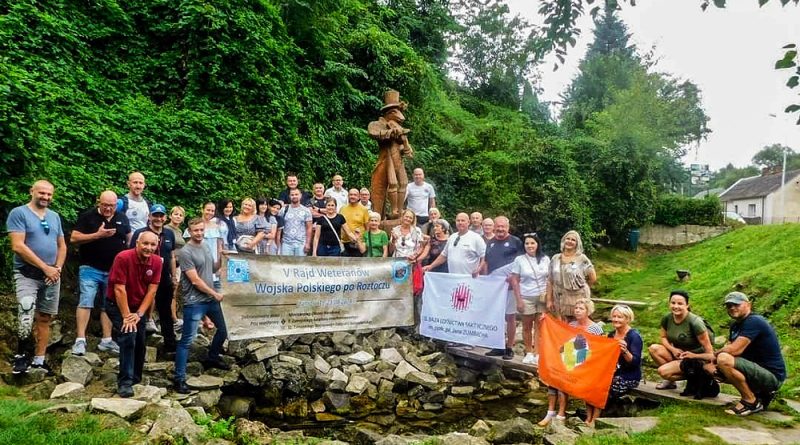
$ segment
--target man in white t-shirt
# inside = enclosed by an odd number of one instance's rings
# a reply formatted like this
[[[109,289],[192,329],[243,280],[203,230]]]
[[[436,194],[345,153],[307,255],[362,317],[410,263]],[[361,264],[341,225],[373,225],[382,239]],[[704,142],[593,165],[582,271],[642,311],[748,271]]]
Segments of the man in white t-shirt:
[[[125,214],[128,218],[132,232],[147,227],[149,222],[149,212],[150,206],[143,196],[143,191],[146,185],[144,175],[139,172],[132,172],[129,176],[127,183],[129,192],[118,200],[118,210]]]
[[[484,266],[485,261],[486,245],[481,236],[469,230],[469,216],[465,213],[459,213],[456,217],[455,221],[457,232],[450,236],[444,250],[430,265],[423,267],[425,272],[435,268],[447,261],[448,267],[448,273],[465,274],[475,277]]]
[[[436,197],[434,187],[430,184],[424,181],[424,172],[422,168],[417,168],[413,170],[413,183],[407,186],[405,200],[406,200],[407,208],[413,211],[417,217],[417,225],[421,226],[429,221],[429,208],[436,207],[435,200]]]
[[[342,176],[337,174],[333,176],[332,181],[332,187],[328,188],[325,192],[325,196],[329,196],[334,198],[337,203],[337,212],[348,203],[348,191],[343,186],[343,180]]]

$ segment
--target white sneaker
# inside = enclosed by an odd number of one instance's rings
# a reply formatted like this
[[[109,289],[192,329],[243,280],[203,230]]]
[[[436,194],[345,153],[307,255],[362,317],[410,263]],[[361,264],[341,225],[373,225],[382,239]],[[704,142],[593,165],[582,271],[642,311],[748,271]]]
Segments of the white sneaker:
[[[182,331],[182,329],[184,322],[182,319],[177,319],[173,321],[174,331],[177,333]]]
[[[534,364],[536,359],[536,356],[532,353],[528,352],[530,353],[526,353],[522,361],[523,364]]]
[[[145,328],[147,333],[158,333],[159,329],[152,318],[149,318],[146,322]]]
[[[120,349],[117,343],[112,340],[107,341],[101,341],[98,345],[98,350],[103,351],[109,352],[113,354],[120,354]]]
[[[76,340],[74,346],[73,344],[72,353],[73,355],[77,355],[81,356],[85,355],[86,351],[86,341],[84,340]]]

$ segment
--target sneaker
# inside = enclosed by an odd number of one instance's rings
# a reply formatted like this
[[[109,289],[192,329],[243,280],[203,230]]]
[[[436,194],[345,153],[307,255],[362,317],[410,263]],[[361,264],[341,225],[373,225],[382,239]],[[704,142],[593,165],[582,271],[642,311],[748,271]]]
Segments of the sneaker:
[[[98,350],[112,353],[117,355],[120,353],[120,349],[117,343],[112,340],[107,341],[101,341],[98,345]]]
[[[504,350],[504,354],[502,356],[503,360],[511,360],[513,359],[515,354],[514,353],[512,348],[507,348]]]
[[[176,380],[174,383],[174,391],[180,394],[189,394],[191,391],[188,386],[185,380]]]
[[[17,375],[23,373],[27,373],[30,366],[30,362],[26,354],[18,354],[14,357],[12,374]]]
[[[174,331],[177,333],[181,332],[184,323],[183,319],[177,319],[173,321]]]
[[[120,397],[125,398],[129,398],[133,396],[134,392],[131,386],[127,385],[120,385],[118,389],[118,393]]]
[[[224,370],[229,370],[232,368],[227,363],[220,358],[214,359],[209,358],[201,362],[204,367],[208,369],[213,368]]]
[[[147,333],[156,333],[160,332],[160,331],[154,320],[150,318],[146,321],[145,328]]]
[[[46,371],[46,376],[51,376],[55,375],[53,371],[50,366],[46,363],[41,363],[43,364],[31,364],[30,368],[31,370],[36,369],[41,369]]]
[[[489,356],[500,357],[504,355],[505,355],[505,349],[492,349],[484,354],[486,355],[484,356]]]
[[[76,340],[74,346],[73,344],[72,353],[73,355],[77,355],[81,356],[85,355],[86,351],[86,341],[84,340]]]
[[[529,353],[526,353],[522,361],[523,364],[528,364],[532,365],[535,364],[536,360],[536,356],[532,353],[528,352]]]

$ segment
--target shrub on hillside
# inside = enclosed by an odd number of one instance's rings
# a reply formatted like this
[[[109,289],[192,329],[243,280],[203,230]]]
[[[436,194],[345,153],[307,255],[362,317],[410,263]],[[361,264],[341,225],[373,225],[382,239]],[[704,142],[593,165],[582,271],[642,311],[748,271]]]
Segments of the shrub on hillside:
[[[678,195],[661,195],[657,202],[654,223],[672,226],[687,224],[704,225],[709,226],[722,224],[722,206],[717,196],[708,196],[702,199],[694,199]]]

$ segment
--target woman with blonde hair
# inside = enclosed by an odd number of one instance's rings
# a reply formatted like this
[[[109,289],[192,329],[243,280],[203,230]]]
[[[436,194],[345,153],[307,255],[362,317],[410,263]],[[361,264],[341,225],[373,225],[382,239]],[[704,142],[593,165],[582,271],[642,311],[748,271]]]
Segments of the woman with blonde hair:
[[[233,218],[235,224],[236,236],[236,246],[239,251],[249,252],[259,254],[259,244],[263,239],[272,240],[275,236],[276,226],[271,227],[266,219],[256,213],[256,202],[251,198],[245,198],[241,204],[241,213]],[[268,228],[271,231],[267,232]]]
[[[400,258],[406,258],[409,262],[414,263],[418,257],[424,256],[423,248],[426,244],[421,229],[416,226],[416,216],[411,209],[406,209],[401,213],[400,224],[393,228],[391,234],[390,248],[393,257]]]
[[[597,279],[594,267],[590,260],[584,253],[582,241],[578,232],[571,230],[562,237],[560,245],[560,253],[552,256],[548,278],[546,300],[547,310],[560,318],[570,320],[574,318],[574,312],[575,302],[580,298],[590,298],[591,294],[589,286],[595,283]]]

